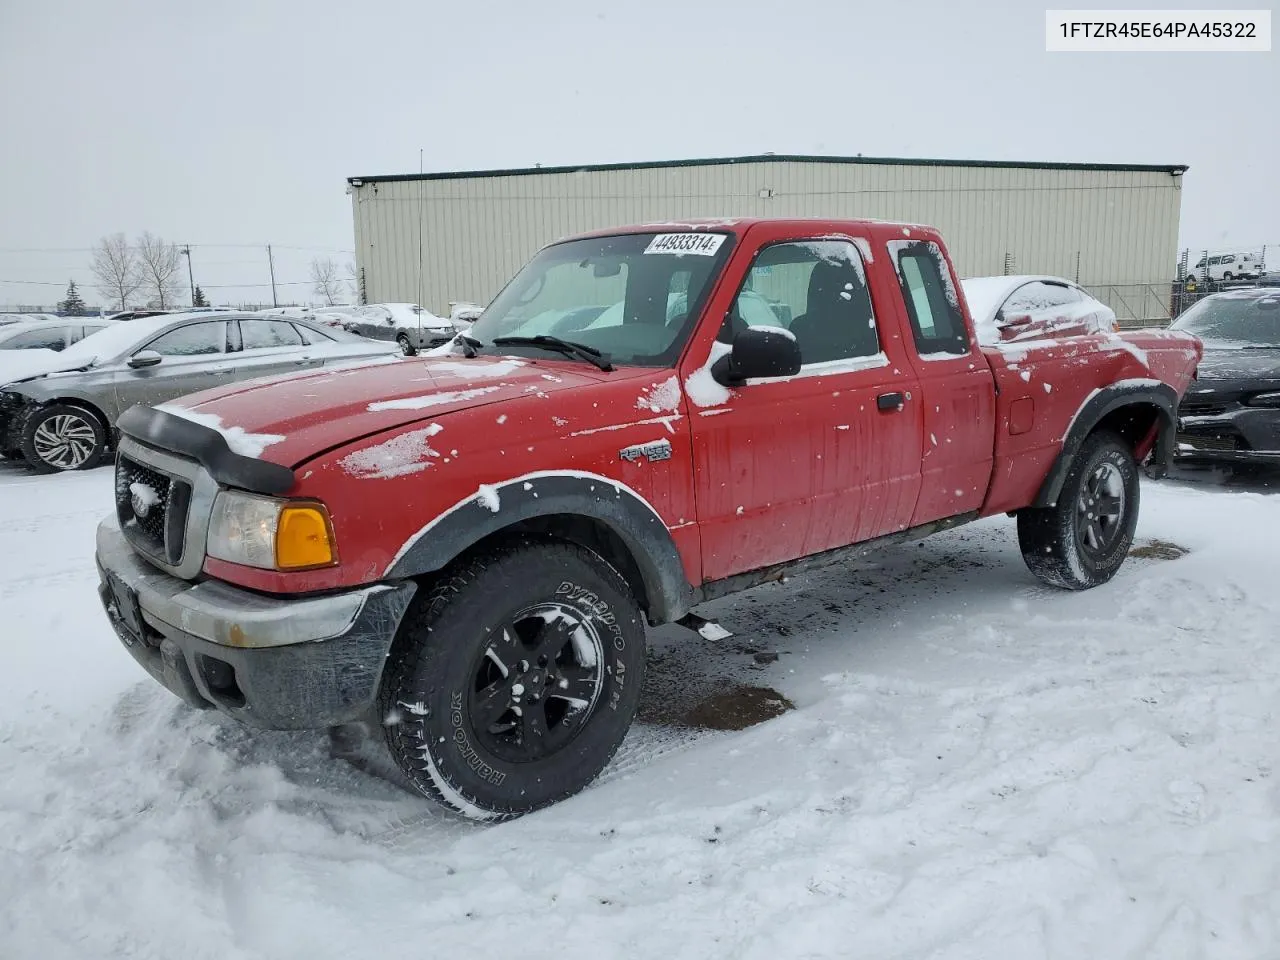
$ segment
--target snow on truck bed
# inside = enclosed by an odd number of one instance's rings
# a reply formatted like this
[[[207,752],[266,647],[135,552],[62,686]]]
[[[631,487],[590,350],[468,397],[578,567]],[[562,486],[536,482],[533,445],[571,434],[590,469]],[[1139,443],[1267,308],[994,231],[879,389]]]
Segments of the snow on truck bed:
[[[749,681],[778,687],[799,709],[741,733],[703,733],[640,725],[600,782],[575,799],[511,824],[476,828],[327,757],[323,734],[251,732],[220,716],[188,710],[149,679],[116,642],[94,597],[93,526],[111,507],[109,470],[38,478],[0,463],[0,600],[6,615],[0,683],[0,957],[350,958],[372,956],[471,956],[478,948],[530,957],[799,958],[1263,957],[1280,955],[1280,799],[1274,767],[1280,754],[1280,645],[1277,641],[1280,496],[1146,484],[1139,537],[1169,540],[1192,550],[1180,560],[1135,559],[1112,585],[1078,595],[1041,587],[1023,568],[1009,520],[991,520],[879,555],[871,564],[830,569],[706,608],[737,637],[718,645],[666,627],[655,632],[646,704],[662,707],[662,681],[715,690],[738,643],[780,651],[777,663],[741,668]]]

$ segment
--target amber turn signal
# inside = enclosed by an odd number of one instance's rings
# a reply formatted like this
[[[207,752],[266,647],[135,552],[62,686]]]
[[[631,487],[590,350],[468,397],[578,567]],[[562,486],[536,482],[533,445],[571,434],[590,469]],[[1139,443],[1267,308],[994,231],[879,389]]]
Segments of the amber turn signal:
[[[282,570],[295,570],[331,566],[337,562],[337,556],[330,519],[324,505],[317,503],[291,503],[283,506],[278,521],[276,536],[276,566]]]

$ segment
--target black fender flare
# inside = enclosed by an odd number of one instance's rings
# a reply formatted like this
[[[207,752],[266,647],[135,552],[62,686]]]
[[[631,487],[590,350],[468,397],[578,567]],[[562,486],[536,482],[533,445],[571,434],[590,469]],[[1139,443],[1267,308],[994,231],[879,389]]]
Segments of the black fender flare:
[[[1056,504],[1067,475],[1084,441],[1107,415],[1126,406],[1141,404],[1153,405],[1158,411],[1158,426],[1155,446],[1150,457],[1150,468],[1159,475],[1166,467],[1173,453],[1179,398],[1175,390],[1167,384],[1152,379],[1112,384],[1099,390],[1086,399],[1077,412],[1063,440],[1063,445],[1033,503],[1033,507],[1050,507]]]
[[[637,598],[646,606],[649,620],[654,623],[670,622],[683,616],[691,606],[693,591],[669,529],[653,507],[640,495],[626,485],[599,475],[575,471],[533,472],[481,488],[476,493],[445,510],[406,541],[383,575],[385,579],[406,578],[437,572],[483,539],[513,528],[518,531],[545,517],[569,516],[599,523],[615,535],[630,555],[645,595]],[[541,529],[555,534],[553,523]],[[629,580],[626,570],[619,571]]]

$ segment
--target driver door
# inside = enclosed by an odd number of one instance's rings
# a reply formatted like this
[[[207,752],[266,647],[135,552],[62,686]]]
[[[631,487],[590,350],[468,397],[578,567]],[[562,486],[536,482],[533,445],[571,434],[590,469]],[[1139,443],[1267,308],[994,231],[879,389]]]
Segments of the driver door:
[[[900,338],[887,336],[894,322],[893,293],[878,275],[871,275],[856,245],[849,239],[795,237],[773,227],[737,289],[722,328],[717,349],[723,350],[742,326],[772,326],[789,330],[800,347],[802,370],[795,376],[753,381],[729,391],[723,401],[700,406],[713,398],[710,391],[690,389],[695,493],[702,548],[703,581],[716,580],[890,533],[909,524],[921,484],[922,419],[916,378]]]
[[[129,367],[127,357],[114,376],[118,408],[122,411],[135,404],[153,405],[230,382],[235,378],[227,352],[226,321],[218,320],[194,322],[169,330],[150,341],[139,346],[134,352],[153,351],[161,355],[161,362],[153,366],[137,368]]]

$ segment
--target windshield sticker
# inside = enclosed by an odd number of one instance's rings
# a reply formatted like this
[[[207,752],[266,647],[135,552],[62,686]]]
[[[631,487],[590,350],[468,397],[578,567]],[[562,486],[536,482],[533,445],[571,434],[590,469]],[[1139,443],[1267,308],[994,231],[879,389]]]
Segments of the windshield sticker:
[[[673,254],[680,255],[689,254],[707,256],[714,256],[725,239],[725,234],[697,233],[680,233],[662,234],[655,236],[645,250],[643,254]]]

